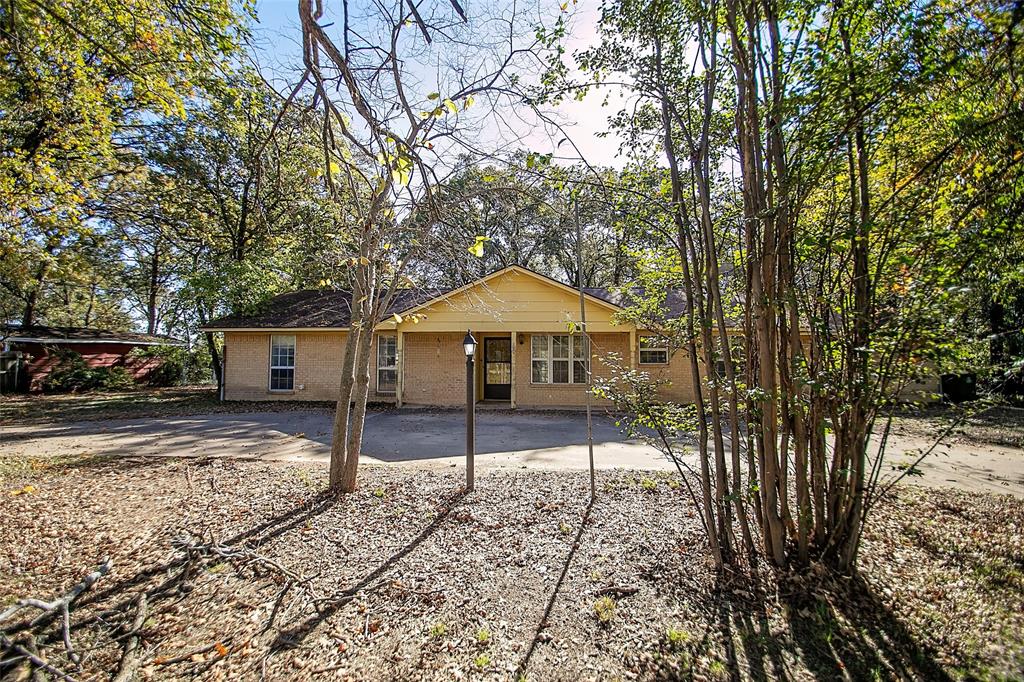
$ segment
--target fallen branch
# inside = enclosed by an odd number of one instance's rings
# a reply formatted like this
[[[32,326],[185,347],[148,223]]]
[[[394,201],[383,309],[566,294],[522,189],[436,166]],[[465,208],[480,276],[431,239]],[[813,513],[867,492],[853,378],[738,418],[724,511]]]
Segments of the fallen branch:
[[[626,597],[635,594],[639,591],[639,587],[627,586],[616,586],[612,585],[598,589],[595,593],[598,596],[614,596],[618,598]]]
[[[195,662],[193,659],[197,656],[202,656],[216,649],[225,648],[231,644],[233,638],[229,637],[221,641],[199,648],[178,656],[170,658],[165,658],[159,657],[153,660],[153,665],[164,666],[187,662]]]
[[[34,650],[35,646],[18,643],[12,643],[6,636],[0,635],[0,642],[6,650],[25,658],[36,668],[33,675],[34,680],[40,677],[39,670],[45,670],[60,679],[70,682],[76,682],[75,678],[53,665],[43,658]]]
[[[92,587],[98,580],[109,572],[112,566],[112,561],[107,557],[95,571],[88,574],[82,581],[77,584],[65,595],[55,600],[47,602],[38,599],[28,598],[20,599],[0,614],[0,623],[6,621],[25,608],[36,608],[43,612],[32,621],[31,625],[35,626],[46,616],[59,609],[63,611],[62,616],[66,617],[70,604],[82,593]]]
[[[124,647],[124,652],[121,659],[118,671],[111,682],[128,682],[135,679],[142,658],[141,651],[141,632],[144,626],[148,610],[148,602],[145,592],[138,597],[136,615]]]
[[[0,614],[0,624],[12,618],[22,610],[28,608],[38,609],[42,612],[29,623],[29,627],[35,627],[52,615],[59,613],[61,621],[61,636],[69,661],[77,666],[81,659],[74,649],[71,638],[70,608],[75,599],[94,585],[97,581],[111,570],[112,562],[110,558],[105,558],[98,568],[87,575],[66,594],[49,602],[33,598],[21,598]],[[5,649],[22,653],[28,657],[38,668],[44,668],[66,679],[70,679],[67,674],[52,666],[39,656],[19,644],[12,644],[4,637]]]

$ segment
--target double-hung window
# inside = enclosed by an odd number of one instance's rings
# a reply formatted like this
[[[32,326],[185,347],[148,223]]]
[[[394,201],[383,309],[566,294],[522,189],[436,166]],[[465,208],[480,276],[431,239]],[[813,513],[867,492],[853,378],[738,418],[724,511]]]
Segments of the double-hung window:
[[[292,391],[294,387],[295,361],[295,335],[271,335],[270,362],[270,379],[269,390],[274,391]]]
[[[386,394],[396,394],[397,380],[397,337],[392,335],[378,335],[377,340],[377,393]]]
[[[556,384],[587,383],[589,366],[589,348],[588,339],[581,335],[531,335],[531,383],[552,383]]]
[[[639,361],[641,365],[652,364],[667,364],[669,360],[668,347],[666,340],[659,337],[651,336],[641,336],[639,342]]]

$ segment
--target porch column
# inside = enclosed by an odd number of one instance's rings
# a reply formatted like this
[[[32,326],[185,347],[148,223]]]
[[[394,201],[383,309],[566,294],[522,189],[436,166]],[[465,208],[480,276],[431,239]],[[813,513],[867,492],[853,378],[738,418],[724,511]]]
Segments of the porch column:
[[[516,367],[517,341],[517,333],[511,330],[510,335],[510,370],[511,374],[510,399],[510,408],[514,409],[516,406]]]
[[[397,374],[396,381],[396,407],[402,407],[403,399],[404,371],[405,364],[404,361],[404,332],[400,329],[397,330],[396,353]]]
[[[633,369],[637,367],[636,354],[637,356],[637,336],[635,327],[631,327],[629,333],[630,353],[629,351],[630,364],[630,368]]]

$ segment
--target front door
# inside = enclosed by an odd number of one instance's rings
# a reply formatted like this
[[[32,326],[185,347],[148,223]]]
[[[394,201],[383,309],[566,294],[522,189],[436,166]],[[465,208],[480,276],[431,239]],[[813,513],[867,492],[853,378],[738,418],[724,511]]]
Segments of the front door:
[[[484,399],[505,400],[510,400],[512,375],[511,366],[511,338],[494,338],[484,337]]]

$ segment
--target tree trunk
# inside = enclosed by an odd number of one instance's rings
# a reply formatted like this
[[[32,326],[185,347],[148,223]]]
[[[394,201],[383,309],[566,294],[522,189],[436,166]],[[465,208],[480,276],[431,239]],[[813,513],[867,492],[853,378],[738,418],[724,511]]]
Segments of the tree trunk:
[[[155,334],[157,330],[157,310],[159,278],[160,257],[159,248],[160,241],[158,237],[153,246],[153,254],[150,260],[149,287],[147,305],[147,330],[149,334]]]
[[[373,331],[376,320],[376,308],[377,292],[373,265],[360,266],[365,278],[363,300],[361,306],[363,313],[362,327],[358,342],[354,370],[354,384],[352,394],[352,415],[347,438],[347,453],[341,487],[342,492],[351,492],[355,490],[363,430],[368,397],[370,357],[373,339]]]
[[[210,355],[211,361],[211,366],[217,381],[218,395],[220,395],[224,385],[223,369],[219,352],[216,343],[214,332],[205,332],[204,337],[206,341]]]
[[[355,364],[361,328],[363,323],[361,306],[358,302],[362,297],[362,288],[357,278],[354,278],[351,296],[349,333],[346,338],[339,391],[332,433],[332,442],[329,472],[329,482],[331,487],[342,491],[347,455],[347,448],[351,411]]]
[[[39,295],[49,269],[49,265],[47,261],[43,261],[38,267],[34,276],[32,285],[25,298],[25,305],[23,309],[22,321],[21,323],[23,327],[28,327],[34,325],[35,321]]]
[[[671,120],[667,100],[663,98],[661,104],[663,148],[669,163],[673,197],[673,218],[676,225],[678,237],[677,249],[683,272],[683,284],[687,303],[686,324],[686,348],[689,359],[691,380],[694,387],[694,395],[698,433],[698,450],[703,510],[709,543],[716,567],[722,568],[728,559],[727,534],[728,530],[723,522],[721,499],[713,499],[712,474],[708,446],[707,411],[705,405],[696,344],[695,315],[696,298],[687,245],[687,227],[683,217],[683,196],[681,179],[672,134]],[[661,44],[656,40],[655,51],[660,76],[661,63]],[[718,495],[722,493],[720,487],[715,487]]]

